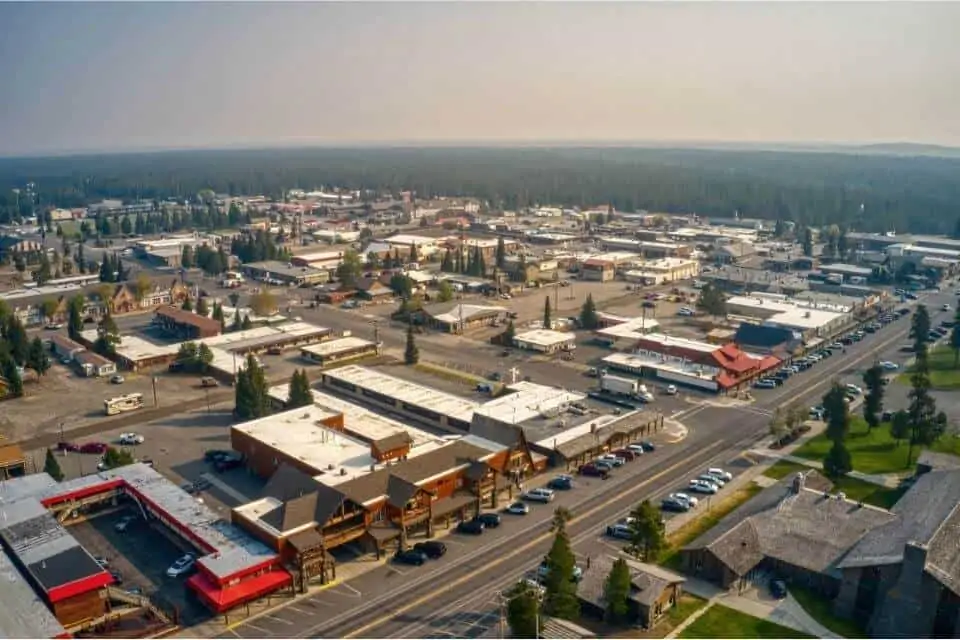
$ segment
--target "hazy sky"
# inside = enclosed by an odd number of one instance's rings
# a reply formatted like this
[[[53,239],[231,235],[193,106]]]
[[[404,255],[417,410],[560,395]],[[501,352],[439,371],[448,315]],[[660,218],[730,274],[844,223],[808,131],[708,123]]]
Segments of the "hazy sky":
[[[608,3],[351,3],[319,4],[262,2],[254,4],[0,4],[0,153],[239,145],[486,141],[730,141],[919,142],[960,146],[960,3]]]

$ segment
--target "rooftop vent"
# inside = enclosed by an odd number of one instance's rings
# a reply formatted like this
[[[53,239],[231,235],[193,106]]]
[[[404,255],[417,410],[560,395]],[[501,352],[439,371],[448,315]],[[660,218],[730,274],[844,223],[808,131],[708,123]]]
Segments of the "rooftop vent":
[[[328,463],[327,469],[332,471],[336,468],[334,464],[330,463],[329,465]]]
[[[345,468],[341,468],[339,474],[339,475],[344,476],[348,475],[347,474],[347,470]]]

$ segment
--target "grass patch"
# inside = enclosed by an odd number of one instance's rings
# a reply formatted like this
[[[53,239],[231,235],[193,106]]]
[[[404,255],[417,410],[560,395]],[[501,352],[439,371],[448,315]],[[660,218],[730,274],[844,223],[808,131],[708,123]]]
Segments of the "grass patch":
[[[772,638],[809,638],[814,637],[784,626],[765,620],[760,619],[719,604],[715,604],[679,634],[679,638],[749,638],[753,639]]]
[[[790,586],[789,591],[808,614],[823,626],[844,638],[863,638],[867,636],[865,630],[853,620],[837,617],[832,611],[832,603],[814,592],[804,588]]]
[[[947,390],[960,389],[960,368],[954,368],[955,357],[952,349],[948,346],[940,346],[928,352],[928,358],[931,384],[934,389]],[[912,367],[898,377],[898,381],[909,385]]]
[[[487,383],[492,385],[496,389],[499,385],[496,383],[492,383],[479,376],[468,373],[433,363],[421,362],[414,365],[415,369],[422,372],[451,381],[472,386],[482,383]]]
[[[706,606],[707,600],[689,593],[683,593],[679,601],[675,606],[670,608],[662,620],[657,626],[662,631],[662,625],[669,625],[670,628],[667,633],[681,624],[697,611]]]
[[[883,508],[888,509],[903,495],[905,489],[884,487],[855,478],[844,477],[834,482],[834,491],[845,493],[848,499],[855,500]],[[778,461],[763,474],[772,478],[781,479],[796,472],[808,470],[812,468],[798,463],[787,461]]]
[[[668,548],[660,558],[660,564],[675,570],[680,569],[680,549],[708,531],[732,511],[761,491],[763,488],[753,482],[747,486],[725,495],[721,493],[714,496],[709,500],[705,497],[701,500],[698,509],[702,511],[699,515],[680,527],[668,536]],[[705,509],[709,503],[709,510]]]
[[[904,472],[913,468],[922,449],[915,447],[908,460],[909,445],[903,440],[899,445],[890,435],[889,424],[885,423],[869,431],[863,417],[852,417],[849,434],[846,444],[851,456],[853,468],[859,472],[869,474],[882,474]],[[805,443],[795,451],[793,455],[811,460],[822,461],[833,444],[822,432]],[[960,456],[960,438],[953,436],[944,436],[929,449]]]
[[[707,600],[688,593],[683,593],[678,603],[667,611],[656,623],[653,628],[649,629],[614,627],[605,624],[601,625],[591,624],[592,620],[582,619],[579,624],[594,631],[602,638],[618,638],[649,639],[662,638],[666,637],[696,612],[706,606]]]

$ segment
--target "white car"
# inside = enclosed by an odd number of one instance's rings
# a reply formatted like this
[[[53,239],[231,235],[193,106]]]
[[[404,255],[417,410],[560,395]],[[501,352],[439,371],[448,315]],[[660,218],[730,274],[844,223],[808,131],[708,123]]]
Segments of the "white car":
[[[691,317],[695,315],[694,311],[692,309],[685,307],[681,307],[677,313],[678,316]]]
[[[899,369],[899,364],[889,361],[880,362],[880,366],[885,370],[890,371],[895,371]]]
[[[676,386],[671,384],[666,387],[665,392],[666,395],[675,395],[679,392]]]
[[[851,383],[846,385],[845,389],[848,394],[857,395],[861,395],[863,391],[860,387],[856,385]]]
[[[625,459],[620,457],[613,454],[604,454],[597,458],[597,461],[602,462],[607,462],[615,467],[619,467],[624,465],[626,461]]]
[[[554,500],[554,492],[551,490],[543,488],[534,488],[523,493],[522,497],[526,500],[548,503]]]
[[[167,569],[166,574],[168,577],[175,578],[180,576],[190,571],[194,566],[196,561],[193,554],[188,553],[178,559]]]
[[[680,501],[684,501],[688,503],[691,507],[696,507],[698,503],[697,498],[693,497],[685,493],[679,492],[670,494],[669,498]]]
[[[951,308],[950,304],[946,303],[942,305],[942,310],[945,311],[950,311],[951,309]]]
[[[543,581],[549,574],[550,569],[548,564],[545,561],[539,565],[537,571],[537,576]],[[583,571],[581,567],[575,565],[573,571],[573,578],[575,582],[579,582],[582,579]]]
[[[144,436],[134,433],[122,433],[119,438],[119,443],[122,445],[136,445],[143,444],[145,440]]]
[[[705,473],[698,477],[698,479],[706,482],[711,483],[718,487],[718,489],[723,488],[726,482],[719,477]]]
[[[627,446],[626,449],[636,455],[642,455],[645,451],[642,445],[634,443]]]
[[[719,491],[715,484],[698,479],[690,480],[688,490],[696,493],[711,494],[715,494]]]
[[[730,482],[733,478],[732,474],[722,469],[718,468],[709,468],[706,473],[710,475],[715,476],[726,482]]]
[[[517,515],[527,515],[530,510],[529,506],[523,502],[514,502],[507,507],[505,511],[510,514]]]

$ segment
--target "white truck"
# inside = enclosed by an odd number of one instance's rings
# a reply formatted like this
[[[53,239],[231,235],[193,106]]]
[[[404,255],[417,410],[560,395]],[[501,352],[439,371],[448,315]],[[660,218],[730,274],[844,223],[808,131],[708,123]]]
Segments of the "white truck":
[[[600,377],[600,390],[613,394],[621,395],[640,400],[644,402],[652,402],[654,398],[645,385],[641,384],[637,379],[614,376],[608,374]]]

